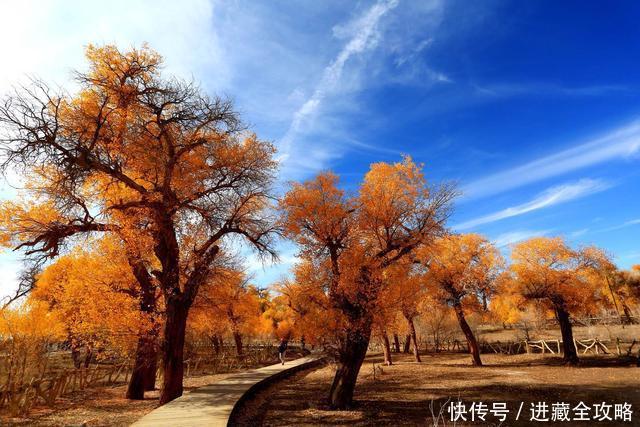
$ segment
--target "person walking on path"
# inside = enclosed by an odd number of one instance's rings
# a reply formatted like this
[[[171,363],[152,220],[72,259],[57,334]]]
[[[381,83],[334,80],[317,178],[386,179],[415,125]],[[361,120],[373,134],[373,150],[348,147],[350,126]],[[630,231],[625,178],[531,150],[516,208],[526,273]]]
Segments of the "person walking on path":
[[[283,366],[285,363],[285,353],[288,345],[287,341],[283,338],[282,338],[278,348],[278,352],[279,358]]]

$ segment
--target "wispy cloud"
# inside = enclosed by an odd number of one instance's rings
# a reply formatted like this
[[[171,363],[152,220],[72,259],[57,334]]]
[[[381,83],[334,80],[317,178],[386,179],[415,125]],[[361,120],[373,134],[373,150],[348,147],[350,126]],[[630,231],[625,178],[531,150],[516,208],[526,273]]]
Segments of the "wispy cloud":
[[[589,228],[584,228],[582,229],[576,230],[572,232],[569,233],[569,237],[574,238],[576,238],[582,236],[586,234],[590,231]]]
[[[496,194],[531,183],[603,162],[630,157],[640,151],[640,120],[636,120],[626,126],[616,129],[601,137],[585,143],[504,171],[480,179],[462,187],[463,200],[471,200]]]
[[[533,237],[542,236],[548,235],[552,230],[517,230],[514,231],[503,233],[499,235],[494,239],[492,241],[495,246],[499,248],[505,247],[513,244]]]
[[[606,232],[613,231],[625,228],[636,225],[640,225],[640,219],[632,219],[634,220],[625,221],[624,223],[614,226],[606,228],[598,231],[600,232]]]
[[[508,218],[517,216],[548,207],[566,202],[596,193],[604,190],[610,188],[611,185],[601,180],[591,179],[583,179],[576,182],[552,187],[548,189],[532,200],[528,202],[501,210],[491,214],[487,215],[458,224],[452,228],[459,231],[470,229],[480,225],[494,222]]]
[[[309,97],[294,114],[289,128],[280,142],[281,160],[286,161],[289,155],[291,144],[300,131],[305,121],[310,119],[317,111],[329,92],[334,89],[340,80],[346,63],[352,57],[376,46],[378,39],[377,25],[383,16],[398,5],[398,0],[379,1],[363,15],[347,26],[352,32],[351,37],[333,61],[324,70],[322,77]]]
[[[621,93],[635,90],[626,86],[614,85],[569,86],[565,86],[540,82],[531,82],[527,83],[507,83],[483,85],[473,85],[473,87],[479,95],[498,97],[512,97],[524,95],[529,95],[551,97],[555,96],[570,97],[580,97],[601,96],[617,92]]]
[[[404,64],[413,60],[424,50],[433,44],[434,39],[431,37],[428,38],[421,41],[412,49],[407,52],[398,55],[396,59],[395,58],[394,63],[398,68]]]

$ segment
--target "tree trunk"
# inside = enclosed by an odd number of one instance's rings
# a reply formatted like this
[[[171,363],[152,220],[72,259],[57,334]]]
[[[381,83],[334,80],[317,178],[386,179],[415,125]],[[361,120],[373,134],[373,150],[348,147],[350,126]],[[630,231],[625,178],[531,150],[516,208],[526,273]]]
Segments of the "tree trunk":
[[[156,386],[156,375],[157,373],[158,355],[154,345],[153,351],[148,355],[147,359],[147,363],[145,367],[144,378],[144,391],[151,391],[155,390]]]
[[[211,339],[214,349],[214,353],[215,351],[216,355],[220,353],[221,349],[221,341],[218,335],[216,334],[215,333]]]
[[[164,374],[163,387],[160,398],[160,405],[164,404],[182,395],[183,391],[184,361],[184,348],[186,324],[189,306],[188,302],[183,298],[175,296],[168,296],[166,303],[166,317],[164,330],[163,351],[163,370]]]
[[[390,344],[386,330],[382,332],[383,343],[383,347],[384,361],[385,365],[389,366],[392,365],[391,351]]]
[[[462,306],[459,302],[454,305],[454,309],[461,328],[466,338],[469,349],[469,351],[472,356],[472,361],[474,366],[482,366],[479,347],[475,337],[469,325],[466,320]]]
[[[571,323],[570,320],[570,316],[563,303],[556,303],[555,308],[556,315],[561,331],[563,343],[564,355],[563,356],[565,363],[572,365],[578,364],[579,360],[576,347],[574,342]]]
[[[81,361],[81,352],[77,345],[72,342],[71,347],[71,355],[74,367],[77,369],[81,367],[82,362]]]
[[[410,336],[412,337],[413,343],[413,350],[416,363],[417,362],[421,362],[421,359],[419,353],[419,349],[417,340],[417,336],[414,323],[412,318],[409,318],[408,321],[410,332]]]
[[[93,352],[91,346],[86,346],[86,349],[84,361],[84,367],[87,368],[90,366],[91,361],[93,357]]]
[[[362,330],[355,330],[347,332],[347,336],[341,346],[339,353],[338,367],[330,390],[329,401],[331,408],[340,410],[350,408],[353,402],[353,396],[358,374],[367,352],[371,333],[371,328],[369,324]]]
[[[394,351],[395,353],[399,353],[400,351],[400,347],[399,338],[396,332],[393,334],[394,346]]]
[[[404,353],[408,354],[410,351],[411,338],[411,334],[407,334],[405,337],[405,339],[403,345],[403,353]]]
[[[234,330],[233,335],[233,336],[236,348],[237,355],[240,356],[243,354],[243,349],[242,336],[239,332],[235,331]]]
[[[133,400],[140,400],[144,399],[144,392],[155,389],[155,377],[157,365],[154,337],[153,339],[150,332],[146,334],[141,334],[138,339],[133,369],[126,393],[126,398]]]
[[[140,400],[144,399],[144,392],[155,390],[158,352],[157,347],[157,338],[159,331],[159,327],[154,320],[154,316],[156,313],[156,287],[145,264],[140,257],[130,256],[128,261],[133,273],[137,280],[141,290],[139,305],[140,312],[147,316],[152,323],[151,329],[141,329],[138,333],[138,339],[133,370],[128,386],[126,394],[126,398],[136,400]]]

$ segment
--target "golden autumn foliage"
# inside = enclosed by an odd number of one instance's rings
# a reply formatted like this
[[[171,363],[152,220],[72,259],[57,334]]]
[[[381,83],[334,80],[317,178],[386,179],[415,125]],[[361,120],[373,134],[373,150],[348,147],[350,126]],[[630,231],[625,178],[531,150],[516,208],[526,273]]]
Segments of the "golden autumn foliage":
[[[150,329],[152,323],[156,321],[152,316],[140,311],[137,295],[137,283],[130,270],[125,257],[122,252],[122,246],[107,238],[95,243],[90,250],[76,249],[67,255],[60,257],[40,274],[29,298],[47,304],[51,313],[62,319],[67,337],[71,345],[78,348],[86,347],[92,349],[108,349],[111,354],[129,357],[134,353],[139,330]]]
[[[485,238],[477,234],[455,234],[446,236],[434,242],[431,246],[423,248],[419,254],[427,270],[425,277],[430,296],[452,307],[455,312],[462,330],[467,340],[475,365],[482,365],[477,341],[466,319],[468,312],[486,310],[488,301],[495,292],[497,281],[505,265],[503,258],[497,249]]]
[[[248,283],[247,277],[240,271],[229,269],[221,269],[215,276],[215,283],[205,283],[199,293],[190,316],[189,326],[194,332],[203,334],[209,337],[219,336],[230,334],[234,339],[236,346],[237,353],[242,355],[243,347],[242,339],[243,335],[258,335],[262,326],[262,309],[260,296],[258,290]]]
[[[0,310],[0,351],[4,355],[1,359],[0,370],[3,386],[10,387],[18,387],[33,377],[43,373],[47,367],[47,354],[49,350],[48,346],[58,342],[65,337],[64,325],[62,320],[57,314],[50,311],[45,303],[31,301],[15,309],[7,308]]]
[[[561,331],[564,349],[564,358],[567,363],[574,364],[578,362],[577,351],[574,344],[570,316],[591,311],[599,304],[605,303],[607,299],[603,295],[603,280],[602,269],[608,265],[608,259],[602,251],[594,247],[575,249],[568,246],[562,238],[537,237],[516,244],[513,248],[511,256],[510,276],[501,282],[501,308],[506,314],[513,310],[507,307],[520,307],[529,302],[534,301],[541,304],[556,315]]]
[[[546,304],[553,310],[556,305],[560,305],[576,315],[592,310],[597,303],[604,301],[604,294],[602,290],[604,279],[598,274],[603,262],[608,261],[601,250],[591,247],[579,249],[572,249],[559,237],[552,238],[538,237],[516,244],[513,249],[511,257],[511,270],[514,280],[505,282],[503,292],[512,294],[520,299],[517,304],[524,304],[528,300],[540,300]]]
[[[188,313],[201,285],[211,279],[213,266],[230,235],[244,240],[260,253],[273,253],[270,237],[274,229],[270,211],[271,187],[277,166],[274,146],[247,131],[230,101],[205,95],[197,85],[161,75],[162,57],[147,47],[122,51],[113,46],[88,46],[86,53],[89,69],[75,74],[78,90],[74,93],[56,92],[44,82],[35,80],[31,86],[6,99],[0,106],[0,125],[4,126],[0,146],[5,167],[11,167],[31,178],[20,203],[6,202],[0,209],[0,242],[39,260],[56,257],[77,242],[78,236],[108,233],[124,243],[128,263],[141,291],[141,311],[152,311],[152,293],[160,289],[164,305],[163,355],[164,385],[161,400],[163,404],[182,393],[184,337]],[[145,351],[136,357],[136,364],[155,357],[155,352]],[[139,351],[150,345],[140,342]],[[143,398],[138,391],[133,398]]]
[[[338,187],[338,177],[328,172],[303,183],[294,183],[280,203],[284,233],[299,245],[302,257],[310,268],[305,273],[307,280],[296,278],[296,283],[310,284],[325,294],[329,316],[338,320],[337,343],[339,367],[330,392],[329,400],[334,408],[345,408],[351,404],[355,382],[367,348],[380,298],[389,282],[385,280],[386,270],[441,233],[455,192],[449,187],[435,187],[426,182],[420,166],[407,157],[400,163],[374,163],[366,174],[357,194],[348,195]]]
[[[456,234],[443,237],[421,251],[419,255],[427,266],[426,280],[427,286],[431,287],[430,294],[453,306],[460,304],[466,310],[475,310],[486,309],[487,302],[492,296],[495,291],[497,280],[505,266],[505,262],[499,251],[485,238],[477,234]]]
[[[328,399],[331,408],[350,408],[356,383],[372,337],[382,341],[386,363],[392,364],[389,336],[404,335],[407,350],[412,341],[416,363],[420,361],[416,325],[424,327],[437,350],[457,324],[465,336],[475,365],[481,365],[479,345],[467,318],[472,315],[487,321],[490,314],[508,324],[529,318],[528,306],[554,314],[560,325],[567,362],[577,363],[570,318],[612,307],[631,323],[631,307],[640,303],[640,266],[621,271],[598,247],[570,248],[562,238],[534,238],[514,245],[509,266],[492,242],[477,234],[456,234],[445,227],[457,191],[450,185],[434,185],[425,179],[424,167],[407,156],[397,163],[373,162],[357,189],[351,192],[341,188],[338,175],[325,171],[306,181],[293,183],[274,209],[273,187],[278,166],[273,145],[247,130],[230,101],[206,95],[197,85],[162,76],[162,56],[147,47],[122,51],[113,46],[89,46],[86,51],[88,70],[76,74],[76,93],[56,92],[40,80],[0,104],[2,164],[20,172],[26,181],[18,199],[0,202],[0,247],[21,251],[42,270],[36,277],[34,289],[20,308],[0,310],[0,346],[10,356],[4,370],[11,379],[29,377],[28,366],[40,368],[49,343],[69,344],[73,353],[81,348],[93,357],[114,356],[134,362],[126,397],[143,400],[145,391],[154,390],[158,360],[162,358],[162,404],[182,395],[185,341],[207,339],[218,353],[225,339],[232,338],[239,357],[249,339],[298,340],[324,348],[337,357],[337,368]],[[262,255],[275,255],[273,235],[282,235],[298,245],[300,260],[292,269],[290,278],[276,283],[268,293],[251,284],[249,276],[229,261],[239,239]]]

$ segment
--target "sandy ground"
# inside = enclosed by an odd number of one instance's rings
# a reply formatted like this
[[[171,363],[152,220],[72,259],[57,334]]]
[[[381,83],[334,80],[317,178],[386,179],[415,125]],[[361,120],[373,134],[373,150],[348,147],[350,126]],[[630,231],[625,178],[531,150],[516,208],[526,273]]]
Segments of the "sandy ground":
[[[451,422],[449,413],[443,411],[444,419],[435,424],[434,419],[442,407],[448,407],[450,400],[462,400],[467,407],[473,402],[483,401],[490,406],[495,402],[505,402],[511,411],[503,424],[489,414],[481,425],[599,425],[603,426],[626,425],[640,425],[640,369],[633,363],[612,358],[584,358],[581,366],[576,368],[564,366],[559,358],[539,355],[483,355],[484,367],[478,368],[470,366],[470,357],[463,354],[424,355],[422,364],[415,363],[409,355],[394,355],[396,365],[387,367],[380,365],[380,355],[369,356],[362,367],[355,394],[356,404],[352,411],[329,411],[325,402],[335,367],[329,366],[310,372],[303,372],[267,388],[246,405],[243,424],[276,426],[299,425],[469,425],[469,422]],[[630,403],[634,412],[631,423],[573,421],[563,422],[529,422],[532,402],[570,402],[572,408],[581,401],[591,406],[597,403]],[[514,421],[521,402],[523,407],[519,420]]]

